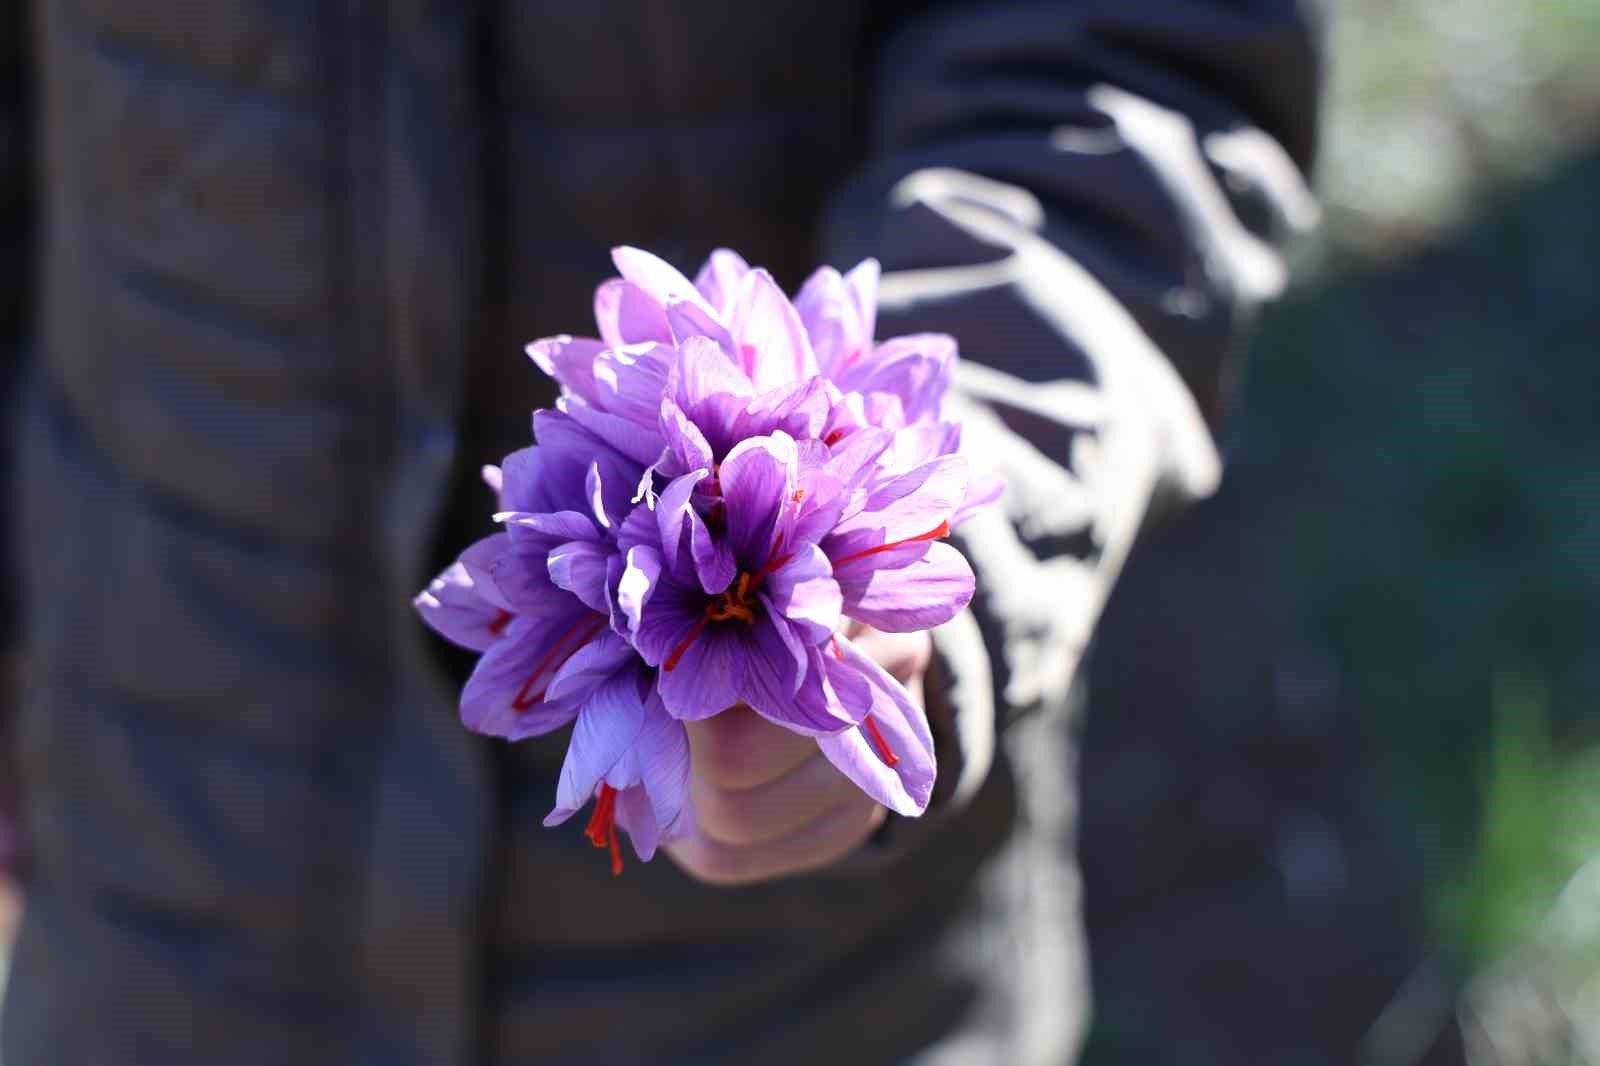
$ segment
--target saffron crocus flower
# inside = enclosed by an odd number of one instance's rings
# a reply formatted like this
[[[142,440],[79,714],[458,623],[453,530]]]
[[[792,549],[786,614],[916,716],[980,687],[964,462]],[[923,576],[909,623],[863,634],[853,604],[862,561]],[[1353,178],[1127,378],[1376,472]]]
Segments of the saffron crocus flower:
[[[626,828],[641,858],[649,859],[663,835],[675,832],[686,794],[687,742],[681,725],[663,714],[651,690],[653,678],[636,653],[609,625],[611,608],[606,578],[614,543],[607,533],[612,523],[602,462],[628,487],[640,475],[567,422],[545,418],[538,422],[558,444],[545,444],[514,453],[491,479],[502,503],[555,509],[502,512],[507,529],[475,543],[416,600],[423,618],[443,636],[483,654],[461,694],[463,724],[480,733],[518,741],[574,725],[550,823],[562,822],[594,795],[597,806],[588,833],[597,844],[611,849],[617,866],[616,825]]]
[[[692,281],[650,253],[623,247],[612,252],[620,276],[600,285],[595,298],[596,337],[555,336],[528,346],[533,361],[563,386],[556,410],[534,414],[535,445],[486,470],[505,529],[468,548],[415,602],[426,621],[445,637],[482,655],[460,698],[463,722],[478,732],[517,741],[573,727],[549,825],[559,824],[593,802],[586,835],[620,867],[619,826],[644,860],[687,822],[688,746],[683,724],[742,703],[784,727],[814,737],[833,764],[878,801],[901,814],[921,814],[932,791],[936,764],[926,719],[901,686],[839,632],[846,617],[889,631],[923,630],[949,620],[972,597],[972,571],[942,538],[995,489],[971,482],[957,451],[960,427],[940,419],[956,358],[954,341],[936,333],[875,340],[878,266],[869,259],[848,274],[819,269],[791,302],[770,276],[727,250],[716,251]]]
[[[632,641],[646,662],[660,669],[657,689],[667,712],[680,719],[705,719],[741,701],[768,719],[805,735],[824,736],[852,726],[868,711],[869,694],[855,675],[821,656],[819,649],[839,628],[841,595],[826,557],[815,544],[794,542],[799,453],[794,440],[781,432],[739,443],[719,466],[723,533],[732,569],[711,574],[678,523],[696,520],[682,488],[710,476],[707,470],[694,471],[673,482],[657,504],[657,522],[629,522],[638,529],[638,543],[629,545],[617,593]]]

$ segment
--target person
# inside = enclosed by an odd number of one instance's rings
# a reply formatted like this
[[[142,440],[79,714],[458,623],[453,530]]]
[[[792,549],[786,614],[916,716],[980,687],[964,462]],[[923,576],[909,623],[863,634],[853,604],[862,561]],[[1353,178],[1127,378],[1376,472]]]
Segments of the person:
[[[1008,1064],[1070,1061],[1083,1035],[1088,996],[1073,852],[1073,682],[1100,607],[1140,528],[1216,485],[1220,464],[1211,436],[1251,314],[1283,286],[1282,242],[1316,215],[1302,177],[1314,156],[1320,56],[1313,5],[1286,0],[709,4],[281,3],[264,0],[84,0],[9,6],[6,99],[6,232],[34,235],[30,254],[11,254],[7,338],[17,379],[17,603],[30,686],[19,727],[32,857],[0,1048],[6,1063],[886,1062]],[[884,640],[875,652],[925,693],[942,772],[931,811],[914,821],[847,802],[807,747],[737,712],[698,728],[692,745],[700,837],[616,879],[571,832],[541,830],[562,745],[495,745],[462,730],[452,708],[463,668],[407,608],[415,589],[488,524],[476,470],[528,442],[527,412],[550,397],[517,352],[528,338],[583,326],[610,245],[645,246],[686,268],[726,244],[793,286],[814,263],[879,258],[885,271],[879,337],[929,328],[957,336],[964,356],[956,406],[970,451],[1001,466],[1010,484],[1002,506],[972,521],[961,542],[979,577],[974,606],[925,645]]]

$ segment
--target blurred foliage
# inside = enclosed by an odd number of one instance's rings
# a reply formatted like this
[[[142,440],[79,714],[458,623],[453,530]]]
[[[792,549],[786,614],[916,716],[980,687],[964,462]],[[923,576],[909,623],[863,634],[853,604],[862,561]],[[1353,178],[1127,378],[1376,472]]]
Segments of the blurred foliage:
[[[1440,893],[1440,927],[1449,940],[1478,965],[1494,963],[1534,937],[1552,910],[1552,903],[1590,861],[1600,859],[1600,745],[1563,752],[1555,746],[1548,719],[1548,689],[1536,678],[1508,672],[1495,687],[1493,731],[1480,782],[1483,807],[1477,848],[1461,879],[1447,882]],[[1565,945],[1578,951],[1600,952],[1600,914],[1595,914],[1591,942]]]
[[[1588,0],[1341,0],[1334,7],[1328,118],[1319,187],[1330,214],[1329,239],[1378,253],[1393,252],[1472,213],[1474,198],[1493,185],[1535,176],[1593,133],[1600,112],[1600,3]]]
[[[1600,565],[1600,317],[1592,250],[1600,244],[1600,3],[1590,0],[1388,2],[1353,0],[1337,8],[1328,136],[1319,187],[1329,215],[1298,287],[1264,322],[1235,428],[1233,472],[1247,497],[1264,500],[1251,532],[1271,571],[1279,619],[1332,662],[1375,754],[1363,791],[1390,836],[1398,883],[1418,886],[1440,946],[1478,976],[1469,999],[1497,1019],[1507,1002],[1535,1002],[1522,975],[1537,970],[1552,1003],[1580,994],[1600,1005],[1600,916],[1587,924],[1589,940],[1548,931],[1573,885],[1600,880]],[[1586,1062],[1570,1042],[1493,1061]]]

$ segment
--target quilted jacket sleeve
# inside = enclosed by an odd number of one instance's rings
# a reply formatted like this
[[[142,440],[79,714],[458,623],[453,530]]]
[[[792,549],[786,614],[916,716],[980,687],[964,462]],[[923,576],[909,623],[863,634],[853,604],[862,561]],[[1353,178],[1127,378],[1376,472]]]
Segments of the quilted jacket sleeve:
[[[6,505],[0,507],[0,640],[0,873],[13,861],[18,843],[14,835],[15,776],[10,749],[16,678],[14,647],[18,633],[12,590],[17,589],[12,497],[14,441],[12,412],[25,349],[24,330],[29,304],[31,260],[31,232],[28,153],[25,4],[11,2],[0,7],[0,251],[0,395],[0,494]]]
[[[835,201],[828,224],[829,255],[840,264],[875,254],[885,267],[880,335],[933,329],[957,336],[965,363],[958,384],[965,447],[976,462],[997,465],[1009,484],[1003,504],[965,526],[961,540],[979,578],[973,610],[936,635],[949,698],[929,701],[942,763],[938,804],[960,803],[987,775],[998,728],[1034,709],[1063,706],[1089,635],[1133,540],[1152,512],[1212,493],[1221,471],[1211,433],[1225,400],[1236,350],[1257,308],[1285,285],[1282,242],[1315,222],[1316,208],[1303,178],[1313,156],[1320,75],[1317,18],[1296,0],[1081,0],[943,6],[896,26],[883,40],[872,121],[873,161]]]

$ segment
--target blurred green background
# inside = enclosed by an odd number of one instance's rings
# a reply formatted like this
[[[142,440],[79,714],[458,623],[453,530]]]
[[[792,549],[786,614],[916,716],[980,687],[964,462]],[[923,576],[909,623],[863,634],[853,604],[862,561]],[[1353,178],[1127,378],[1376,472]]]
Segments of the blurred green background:
[[[1229,476],[1222,494],[1145,543],[1111,606],[1095,655],[1086,732],[1083,843],[1098,1009],[1087,1062],[1600,1064],[1600,598],[1600,0],[1359,0],[1337,6],[1326,135],[1317,186],[1326,211],[1322,233],[1302,251],[1295,289],[1262,320],[1228,430]]]

